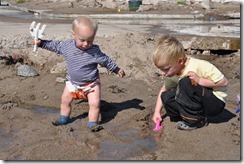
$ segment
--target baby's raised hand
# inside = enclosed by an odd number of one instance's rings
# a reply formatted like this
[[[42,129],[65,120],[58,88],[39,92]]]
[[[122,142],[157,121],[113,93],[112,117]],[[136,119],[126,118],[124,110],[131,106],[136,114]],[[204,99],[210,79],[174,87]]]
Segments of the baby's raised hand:
[[[35,44],[39,47],[41,44],[41,40],[40,39],[36,40],[33,38],[32,42],[34,46]]]

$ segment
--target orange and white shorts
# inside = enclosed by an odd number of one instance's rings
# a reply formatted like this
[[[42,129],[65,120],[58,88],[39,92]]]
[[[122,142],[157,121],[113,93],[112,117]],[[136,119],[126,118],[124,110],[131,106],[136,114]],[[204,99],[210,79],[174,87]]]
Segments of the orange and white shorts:
[[[71,83],[70,81],[66,81],[66,86],[71,94],[73,99],[80,99],[87,100],[88,98],[87,99],[87,94],[94,91],[94,89],[93,89],[95,86],[100,84],[100,80],[98,78],[96,81],[85,84],[83,86],[79,86]]]

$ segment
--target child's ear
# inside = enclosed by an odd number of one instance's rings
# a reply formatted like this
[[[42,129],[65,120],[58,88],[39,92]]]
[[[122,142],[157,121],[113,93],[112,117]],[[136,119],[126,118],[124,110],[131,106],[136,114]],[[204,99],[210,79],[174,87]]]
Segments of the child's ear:
[[[178,60],[179,65],[184,65],[184,64],[186,60],[184,58],[180,57]]]
[[[72,31],[72,35],[73,39],[75,39],[75,35],[74,31]]]

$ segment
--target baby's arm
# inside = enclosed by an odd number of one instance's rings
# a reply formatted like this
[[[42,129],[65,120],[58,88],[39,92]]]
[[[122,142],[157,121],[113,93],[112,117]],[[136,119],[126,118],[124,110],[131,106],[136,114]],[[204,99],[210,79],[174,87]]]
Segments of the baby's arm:
[[[65,49],[64,46],[65,46],[70,43],[65,44],[65,42],[64,41],[54,40],[47,40],[37,39],[39,40],[34,41],[36,40],[33,40],[33,43],[36,43],[37,46],[43,49],[44,49],[54,52],[58,54],[62,54],[63,50]]]
[[[103,67],[106,67],[108,70],[113,72],[117,74],[122,77],[126,76],[125,75],[125,73],[123,69],[119,68],[117,64],[108,56],[101,51],[99,47],[98,46],[98,50],[101,52],[96,54],[97,55],[96,57],[98,64],[99,64]]]

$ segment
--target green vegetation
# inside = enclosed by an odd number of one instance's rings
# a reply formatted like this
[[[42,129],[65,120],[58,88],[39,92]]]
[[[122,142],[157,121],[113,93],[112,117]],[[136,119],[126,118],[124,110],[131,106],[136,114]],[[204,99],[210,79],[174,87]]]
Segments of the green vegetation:
[[[31,0],[16,0],[17,5],[18,4],[28,2],[33,1]]]
[[[178,4],[182,5],[186,5],[186,0],[178,0],[177,3]]]

